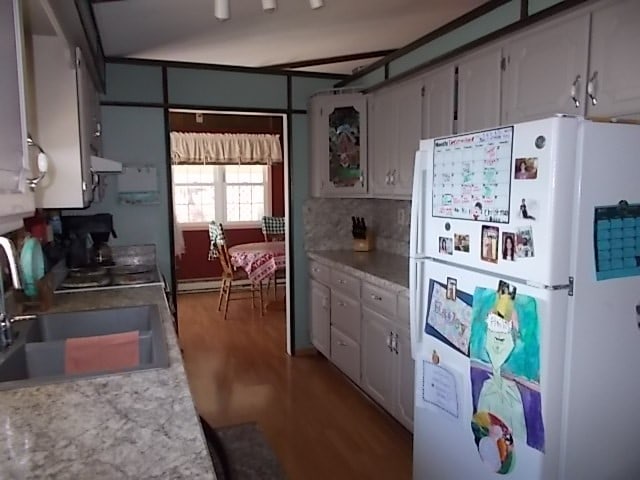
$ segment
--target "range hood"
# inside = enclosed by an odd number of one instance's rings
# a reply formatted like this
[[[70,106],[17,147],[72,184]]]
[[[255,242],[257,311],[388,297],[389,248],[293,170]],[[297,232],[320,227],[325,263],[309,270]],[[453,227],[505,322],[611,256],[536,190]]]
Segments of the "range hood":
[[[122,163],[120,162],[92,155],[91,158],[91,168],[97,173],[121,173],[123,168]]]

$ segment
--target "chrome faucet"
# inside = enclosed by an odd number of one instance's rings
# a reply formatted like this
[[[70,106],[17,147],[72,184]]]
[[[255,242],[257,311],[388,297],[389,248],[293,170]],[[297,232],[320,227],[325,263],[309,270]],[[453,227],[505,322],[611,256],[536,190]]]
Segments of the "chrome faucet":
[[[0,280],[0,308],[0,350],[3,350],[8,347],[13,343],[13,336],[11,324],[14,320],[14,317],[10,316],[6,311],[4,299],[4,294]],[[16,262],[16,258],[13,245],[11,241],[5,237],[0,237],[0,246],[4,251],[8,261],[12,280],[13,287],[17,290],[21,289],[21,285]]]

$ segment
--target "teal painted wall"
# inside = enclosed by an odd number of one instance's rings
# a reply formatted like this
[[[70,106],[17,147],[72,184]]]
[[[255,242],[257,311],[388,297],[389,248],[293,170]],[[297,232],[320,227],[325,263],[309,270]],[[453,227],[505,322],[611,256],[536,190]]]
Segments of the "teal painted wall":
[[[310,340],[308,313],[309,304],[308,300],[309,288],[308,279],[309,275],[307,258],[304,245],[303,206],[308,197],[310,152],[309,125],[308,116],[304,114],[293,114],[291,122],[291,147],[289,168],[291,189],[290,230],[293,246],[294,303],[295,333],[295,341],[296,349],[304,348],[311,345]]]
[[[548,8],[555,5],[563,2],[565,0],[529,0],[528,5],[528,15],[532,15]]]
[[[375,85],[385,80],[385,70],[383,66],[366,74],[361,77],[356,79],[348,85],[349,87],[360,88],[367,88],[371,86]]]
[[[154,166],[157,168],[160,197],[160,205],[123,205],[118,202],[117,187],[118,175],[104,175],[107,185],[104,198],[100,201],[94,201],[88,209],[81,212],[68,212],[76,214],[113,213],[114,225],[118,238],[111,241],[111,245],[155,244],[159,266],[168,282],[171,277],[171,259],[169,237],[167,179],[164,112],[162,108],[142,107],[102,106],[103,138],[103,155],[107,158],[119,161],[126,165]]]
[[[389,74],[391,78],[458,48],[486,35],[518,21],[520,17],[520,0],[513,0],[484,15],[420,47],[389,63]]]
[[[268,109],[287,109],[287,82],[285,76],[265,74],[228,71],[204,70],[181,68],[169,68],[167,73],[169,94],[169,102],[174,104],[245,108]]]
[[[106,93],[102,97],[103,101],[133,102],[142,103],[159,103],[163,101],[162,82],[162,70],[160,66],[121,64],[108,63],[106,66]]]
[[[334,84],[338,81],[334,78],[292,77],[292,108],[296,110],[307,110],[309,97],[314,93],[325,90],[332,89]]]

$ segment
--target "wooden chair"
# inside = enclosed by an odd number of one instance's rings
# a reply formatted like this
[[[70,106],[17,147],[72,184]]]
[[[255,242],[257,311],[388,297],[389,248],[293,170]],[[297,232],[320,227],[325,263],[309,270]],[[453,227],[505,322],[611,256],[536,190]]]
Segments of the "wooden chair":
[[[215,222],[210,222],[209,227],[210,248],[209,255],[209,260],[219,259],[223,271],[218,308],[219,312],[224,306],[224,319],[226,319],[228,310],[228,305],[230,300],[242,300],[251,298],[252,308],[255,308],[255,293],[258,289],[260,304],[260,314],[263,315],[264,309],[262,282],[257,285],[251,284],[251,297],[245,296],[235,296],[231,298],[233,283],[235,281],[247,280],[248,276],[244,270],[235,268],[232,264],[222,224]]]
[[[285,241],[285,217],[262,216],[262,232],[266,242],[277,241]],[[267,284],[267,293],[273,279],[274,293],[274,299],[277,299],[277,278],[285,278],[285,272],[280,271],[276,271],[273,275],[269,277]]]

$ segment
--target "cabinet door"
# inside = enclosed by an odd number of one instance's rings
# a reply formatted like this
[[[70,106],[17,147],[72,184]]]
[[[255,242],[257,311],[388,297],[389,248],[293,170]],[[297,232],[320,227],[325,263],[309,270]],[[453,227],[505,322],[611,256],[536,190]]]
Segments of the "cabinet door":
[[[396,329],[396,341],[395,356],[396,354],[395,390],[396,394],[395,399],[394,414],[401,423],[410,430],[413,431],[414,401],[414,390],[415,381],[414,376],[415,364],[411,354],[411,344],[409,331],[405,329]]]
[[[96,96],[94,87],[80,49],[76,47],[76,80],[78,96],[78,110],[80,134],[80,164],[82,180],[81,186],[83,199],[85,205],[89,205],[93,198],[93,175],[91,167],[91,155],[97,154],[92,144],[96,128],[95,109],[94,104]]]
[[[454,113],[454,99],[455,71],[452,65],[430,73],[423,78],[422,107],[422,133],[421,138],[426,139],[441,136],[453,134]]]
[[[331,361],[357,384],[360,384],[361,371],[360,364],[360,345],[354,341],[336,328],[331,327]]]
[[[592,16],[590,66],[589,78],[592,86],[594,101],[590,97],[587,102],[587,113],[591,116],[610,116],[640,114],[640,58],[638,50],[640,43],[640,3],[636,0],[629,0],[622,2],[618,2],[608,7],[595,11]]]
[[[0,113],[0,234],[21,227],[23,216],[32,214],[35,207],[33,194],[28,190],[25,180],[29,170],[29,158],[26,143],[26,115],[23,38],[21,2],[10,0],[0,0],[0,30],[4,39],[0,44],[0,63],[2,67],[0,74],[0,98],[2,98],[2,109]]]
[[[423,83],[421,79],[400,85],[394,89],[394,119],[396,134],[396,139],[394,151],[394,161],[391,166],[391,182],[394,188],[394,194],[401,197],[410,198],[412,193],[415,156],[422,134],[422,99],[421,94]]]
[[[458,65],[458,111],[457,132],[465,132],[490,128],[500,125],[501,71],[502,52],[501,48],[488,49],[462,59]]]
[[[505,48],[507,63],[504,78],[502,123],[512,123],[541,118],[559,113],[578,115],[584,114],[584,108],[589,32],[589,15],[584,15],[573,19],[554,23],[552,26],[536,30],[512,41]]]
[[[320,126],[318,131],[320,146],[318,150],[321,174],[327,180],[322,192],[328,196],[343,197],[364,195],[367,191],[367,177],[368,173],[367,156],[367,120],[366,97],[359,94],[351,95],[337,95],[321,97],[320,114]]]
[[[393,193],[393,186],[391,182],[392,157],[396,143],[395,132],[396,125],[394,121],[394,100],[392,87],[377,91],[369,97],[370,104],[369,129],[369,145],[370,175],[369,180],[371,194],[375,196],[385,196]]]
[[[362,377],[361,386],[373,399],[388,410],[393,413],[393,377],[395,361],[391,348],[392,330],[390,320],[366,308],[362,308],[362,339],[361,343],[362,361]]]
[[[323,354],[328,357],[330,356],[330,289],[310,278],[310,287],[311,291],[310,300],[310,316],[311,322],[310,327],[312,344]]]

